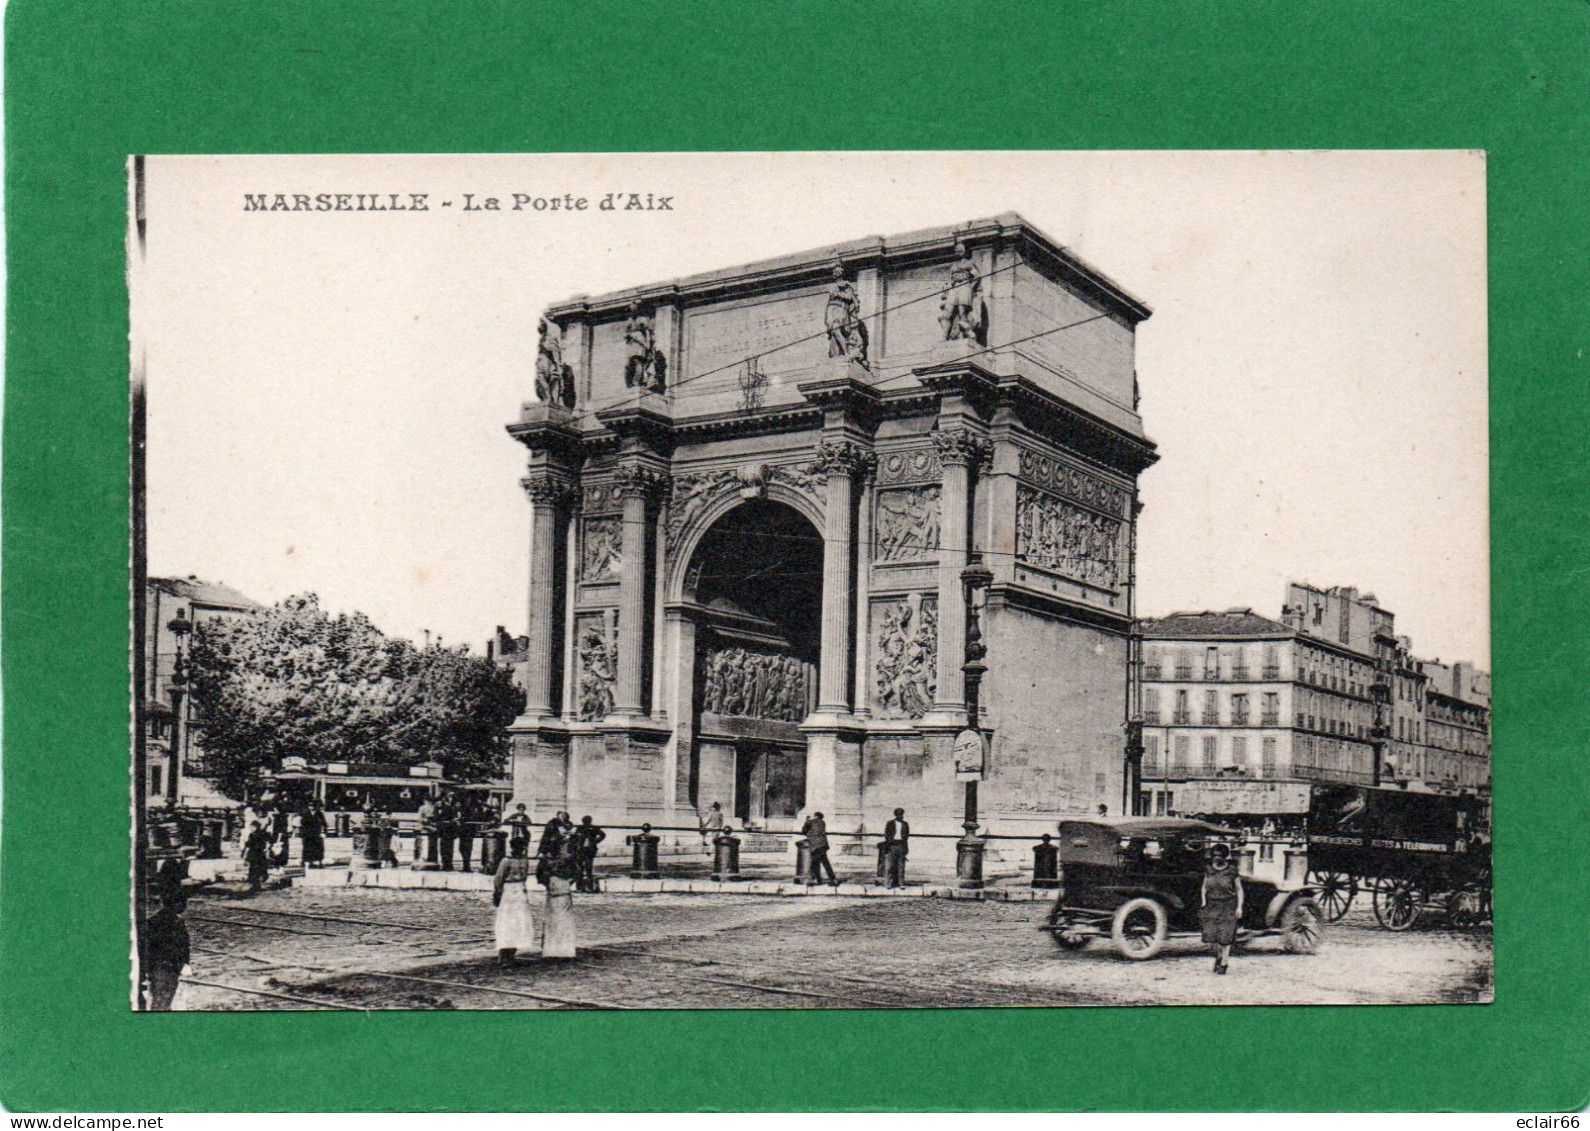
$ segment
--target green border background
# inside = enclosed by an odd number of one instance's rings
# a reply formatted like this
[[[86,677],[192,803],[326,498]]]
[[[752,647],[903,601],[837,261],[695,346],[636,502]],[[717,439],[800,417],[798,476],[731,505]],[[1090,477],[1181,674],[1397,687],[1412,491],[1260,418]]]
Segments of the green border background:
[[[13,1110],[1078,1109],[1565,1110],[1587,1102],[1587,871],[1585,674],[1586,457],[1587,131],[1590,6],[1580,0],[1493,3],[1099,2],[1090,4],[601,2],[135,2],[15,0],[7,12],[8,355],[4,442],[4,816],[0,898],[0,1099]],[[1168,1009],[880,1013],[133,1015],[127,1005],[127,322],[123,267],[125,160],[130,152],[387,152],[813,149],[1439,148],[1489,151],[1498,890],[1497,1003],[1488,1007]]]

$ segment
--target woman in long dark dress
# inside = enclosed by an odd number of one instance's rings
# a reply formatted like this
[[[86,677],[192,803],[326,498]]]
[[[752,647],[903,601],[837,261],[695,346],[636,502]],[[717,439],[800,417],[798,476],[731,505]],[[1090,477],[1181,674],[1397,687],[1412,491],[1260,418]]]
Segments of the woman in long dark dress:
[[[1236,937],[1237,924],[1242,913],[1243,897],[1241,882],[1232,861],[1230,846],[1217,842],[1208,847],[1206,872],[1203,878],[1199,916],[1203,941],[1213,946],[1215,954],[1214,974],[1227,974],[1229,956]]]

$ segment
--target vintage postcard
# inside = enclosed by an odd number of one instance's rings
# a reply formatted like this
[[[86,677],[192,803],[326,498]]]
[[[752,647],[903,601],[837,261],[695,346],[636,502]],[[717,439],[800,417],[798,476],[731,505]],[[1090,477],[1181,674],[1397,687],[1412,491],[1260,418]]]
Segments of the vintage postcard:
[[[1476,152],[1041,152],[135,157],[129,167],[135,522],[133,1007],[141,1010],[894,1008],[1100,1005],[1485,1003],[1493,997],[1485,158]]]

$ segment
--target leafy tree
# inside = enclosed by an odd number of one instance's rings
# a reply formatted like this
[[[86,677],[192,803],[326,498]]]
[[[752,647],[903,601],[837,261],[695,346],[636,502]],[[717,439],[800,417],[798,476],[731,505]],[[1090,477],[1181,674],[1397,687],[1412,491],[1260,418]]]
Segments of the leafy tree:
[[[285,756],[298,755],[310,761],[386,762],[413,765],[430,759],[443,762],[447,776],[481,781],[499,772],[507,750],[504,729],[516,713],[519,698],[506,671],[461,649],[417,649],[407,640],[386,637],[362,614],[327,615],[313,594],[290,597],[255,617],[204,622],[195,633],[192,649],[192,691],[205,754],[203,770],[228,795],[241,798],[259,769],[274,770]]]

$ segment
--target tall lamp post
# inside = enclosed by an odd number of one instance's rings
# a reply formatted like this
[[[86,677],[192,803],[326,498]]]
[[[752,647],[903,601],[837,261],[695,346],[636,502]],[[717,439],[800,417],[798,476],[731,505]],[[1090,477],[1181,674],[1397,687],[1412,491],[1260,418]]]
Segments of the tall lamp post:
[[[983,776],[986,757],[986,741],[980,726],[980,682],[988,667],[984,661],[987,651],[980,628],[982,602],[993,579],[991,571],[984,565],[980,554],[973,552],[960,575],[967,613],[964,670],[968,726],[957,736],[954,747],[957,777],[965,784],[964,836],[957,841],[957,882],[961,888],[979,888],[983,886],[982,866],[986,841],[978,835],[978,784]]]
[[[175,638],[175,654],[172,673],[168,687],[173,710],[173,727],[171,743],[171,758],[166,793],[168,807],[174,811],[179,801],[179,787],[183,764],[183,744],[185,737],[183,722],[183,699],[188,685],[187,641],[194,625],[180,608],[176,615],[166,626]]]

